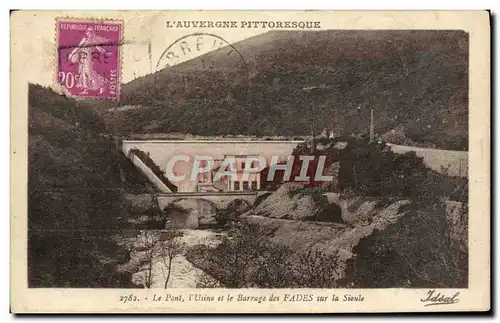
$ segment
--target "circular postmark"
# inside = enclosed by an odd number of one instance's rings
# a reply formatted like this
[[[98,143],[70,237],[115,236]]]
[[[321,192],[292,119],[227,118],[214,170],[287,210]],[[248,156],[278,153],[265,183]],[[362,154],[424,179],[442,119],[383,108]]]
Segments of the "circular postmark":
[[[176,40],[163,51],[155,67],[154,80],[155,94],[154,102],[171,102],[175,104],[188,104],[196,108],[207,108],[221,106],[242,108],[247,106],[249,77],[249,70],[246,62],[241,52],[234,46],[218,35],[207,33],[191,33]]]

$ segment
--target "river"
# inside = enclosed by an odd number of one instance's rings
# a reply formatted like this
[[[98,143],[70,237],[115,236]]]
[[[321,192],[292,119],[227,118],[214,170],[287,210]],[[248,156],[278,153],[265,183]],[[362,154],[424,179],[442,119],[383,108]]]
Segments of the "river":
[[[182,233],[182,237],[179,238],[184,247],[182,253],[174,258],[172,264],[172,268],[167,288],[196,288],[197,280],[202,271],[191,264],[185,257],[186,248],[192,246],[199,244],[214,246],[218,244],[225,233],[221,233],[210,230],[201,230],[183,229],[177,231]],[[167,271],[163,260],[158,253],[153,257],[152,276],[152,284],[151,288],[164,288],[165,280],[165,275]],[[132,275],[132,281],[138,285],[142,285],[145,270],[149,267],[146,263],[140,270]]]

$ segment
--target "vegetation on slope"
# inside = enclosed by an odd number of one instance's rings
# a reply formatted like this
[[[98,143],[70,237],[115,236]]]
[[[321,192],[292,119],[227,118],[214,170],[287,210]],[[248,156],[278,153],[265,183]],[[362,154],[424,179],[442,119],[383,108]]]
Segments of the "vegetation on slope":
[[[119,150],[118,144],[107,136],[105,124],[95,112],[73,100],[57,94],[51,90],[37,85],[30,85],[29,90],[28,203],[28,279],[30,287],[115,287],[127,285],[127,281],[122,281],[112,273],[113,264],[120,261],[119,256],[124,252],[109,239],[114,230],[120,229],[125,211],[123,207],[123,192],[146,191],[147,185],[146,179],[134,170],[134,166]]]
[[[135,80],[123,86],[121,105],[136,105],[148,108],[109,113],[107,117],[119,133],[126,135],[133,133],[188,133],[200,135],[216,135],[241,134],[262,136],[273,135],[303,136],[310,133],[312,120],[316,129],[334,128],[342,134],[368,134],[370,110],[374,109],[376,132],[381,135],[399,126],[404,126],[408,138],[422,145],[432,145],[443,149],[468,150],[468,34],[458,31],[274,31],[233,44],[243,54],[244,62],[222,49]],[[201,61],[214,61],[215,68],[205,69]]]
[[[334,163],[339,163],[338,178],[338,184],[336,188],[325,182],[311,182],[308,186],[321,186],[327,184],[326,190],[332,190],[347,195],[393,198],[406,198],[418,201],[427,201],[432,202],[446,199],[468,203],[468,179],[456,176],[448,176],[443,168],[443,173],[439,173],[427,167],[424,162],[422,157],[418,157],[413,151],[403,154],[396,154],[384,143],[373,142],[369,144],[368,140],[345,136],[332,139],[323,138],[315,141],[322,147],[314,152],[315,159],[311,161],[308,170],[308,176],[313,179],[320,156],[326,156],[325,169]],[[301,166],[298,156],[311,154],[310,141],[299,145],[292,153],[296,156],[291,179],[299,175]]]
[[[319,251],[311,251],[298,255],[289,247],[275,243],[270,240],[272,229],[249,223],[241,223],[238,228],[229,232],[230,237],[225,237],[220,244],[213,248],[205,245],[198,245],[188,248],[186,258],[205,273],[198,278],[198,288],[222,287],[231,288],[337,288],[336,280],[339,274],[336,267],[337,265],[338,255],[334,253],[326,254]]]
[[[467,250],[462,250],[452,243],[450,226],[446,219],[444,205],[438,203],[431,205],[414,205],[409,208],[409,213],[383,231],[376,231],[371,235],[363,238],[354,250],[357,256],[348,264],[345,283],[350,287],[359,288],[388,288],[392,287],[409,288],[468,288],[468,255]]]

